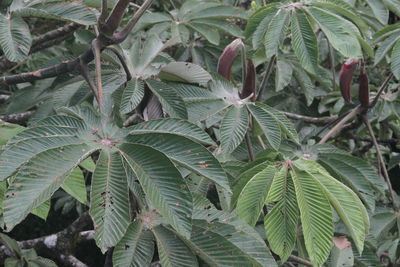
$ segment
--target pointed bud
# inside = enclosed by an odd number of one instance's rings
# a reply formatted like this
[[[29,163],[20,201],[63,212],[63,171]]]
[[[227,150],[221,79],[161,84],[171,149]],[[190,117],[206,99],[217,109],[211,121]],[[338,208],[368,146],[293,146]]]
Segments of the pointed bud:
[[[240,96],[242,100],[243,99],[247,98],[251,95],[251,101],[255,103],[256,97],[255,93],[256,87],[256,72],[255,67],[251,59],[247,59],[247,68],[245,81],[244,85],[243,90]]]
[[[352,103],[351,96],[351,89],[353,74],[356,68],[359,63],[359,59],[348,59],[343,64],[339,74],[339,79],[341,92],[344,99],[346,103]]]
[[[365,72],[364,69],[362,69],[359,78],[359,100],[360,102],[362,107],[368,107],[369,105],[369,83],[368,76]]]
[[[234,61],[237,56],[240,52],[243,46],[243,41],[239,38],[237,39],[236,39],[227,46],[226,47],[220,57],[218,62],[218,66],[217,69],[219,74],[225,78],[229,80],[231,79],[231,69]]]

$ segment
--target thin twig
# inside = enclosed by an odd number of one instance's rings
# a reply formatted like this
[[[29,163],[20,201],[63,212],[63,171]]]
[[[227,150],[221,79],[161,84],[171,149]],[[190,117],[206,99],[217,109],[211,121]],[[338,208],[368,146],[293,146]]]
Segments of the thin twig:
[[[365,114],[363,115],[362,116],[363,122],[364,122],[367,128],[374,145],[378,157],[378,161],[381,167],[384,178],[388,186],[389,193],[392,204],[395,211],[398,211],[398,207],[390,179],[383,156],[382,155],[380,148],[375,136],[374,132],[370,123],[368,120],[368,118]]]
[[[276,58],[275,54],[274,56],[272,56],[268,64],[264,75],[262,81],[260,85],[260,88],[258,94],[256,98],[256,101],[259,101],[261,98],[264,90],[266,86],[270,76],[272,72],[273,66]]]
[[[360,112],[364,109],[360,106],[357,106],[357,107],[353,109],[334,126],[320,141],[319,144],[324,144],[329,138],[335,134],[340,131],[347,121],[349,120],[356,115],[360,114]]]
[[[84,78],[88,84],[96,99],[99,104],[99,102],[98,93],[96,87],[96,86],[90,75],[90,73],[87,65],[82,63],[81,62],[80,68],[81,74]]]
[[[97,84],[98,104],[101,112],[103,108],[103,88],[102,84],[101,65],[101,54],[100,43],[96,38],[92,43],[92,47],[95,59],[96,82]]]
[[[249,161],[251,162],[255,160],[255,156],[251,140],[250,134],[248,131],[245,136],[246,144],[248,152],[249,157]]]
[[[333,49],[329,41],[328,42],[328,48],[329,52],[330,64],[332,75],[332,85],[333,91],[336,91],[336,77],[335,68],[334,53]]]
[[[112,47],[108,47],[108,49],[114,53],[118,58],[121,64],[122,65],[127,77],[127,81],[130,81],[132,78],[132,76],[128,67],[123,56],[122,55],[116,48]]]
[[[130,4],[129,2],[129,5],[135,8],[140,8],[141,6],[137,4],[131,2]],[[147,13],[153,13],[149,10],[144,11]]]
[[[260,144],[264,150],[268,148],[267,147],[264,142],[261,136],[257,136],[257,138]]]
[[[372,102],[369,107],[370,108],[374,107],[377,103],[382,93],[386,90],[389,85],[391,80],[393,77],[393,73],[390,73],[388,77],[385,80],[381,86],[376,96]]]
[[[309,123],[318,124],[326,124],[335,121],[338,117],[339,116],[335,115],[327,117],[313,117],[296,114],[288,112],[283,112],[287,117],[291,119],[304,121]]]
[[[119,32],[120,33],[116,33],[116,38],[118,38],[120,40],[125,40],[131,31],[138,21],[150,6],[153,4],[154,0],[146,0],[142,5],[135,13],[131,19],[127,24],[124,29]]]
[[[288,260],[304,265],[313,267],[312,263],[304,259],[294,255],[290,255],[288,259]]]

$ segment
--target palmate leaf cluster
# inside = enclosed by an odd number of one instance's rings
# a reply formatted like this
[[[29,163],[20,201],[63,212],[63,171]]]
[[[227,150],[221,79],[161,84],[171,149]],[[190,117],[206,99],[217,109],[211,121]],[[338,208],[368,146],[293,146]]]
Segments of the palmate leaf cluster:
[[[10,96],[0,112],[13,113],[36,110],[25,126],[0,122],[0,209],[2,230],[10,232],[30,214],[46,219],[50,209],[88,211],[93,221],[96,244],[103,254],[113,248],[112,258],[114,266],[149,266],[155,258],[164,266],[282,266],[295,255],[308,261],[314,266],[379,266],[381,254],[394,262],[398,256],[398,214],[392,210],[387,197],[388,189],[374,165],[376,156],[370,151],[365,158],[357,157],[359,143],[338,138],[334,145],[317,145],[325,128],[289,120],[283,111],[304,112],[311,116],[322,114],[340,115],[349,109],[334,89],[338,82],[332,72],[344,58],[359,58],[371,65],[370,73],[388,67],[398,80],[400,75],[400,32],[398,23],[388,25],[391,14],[399,15],[400,7],[395,0],[358,1],[320,0],[298,1],[254,1],[246,10],[246,1],[185,1],[175,0],[156,4],[142,16],[125,42],[113,46],[125,64],[110,50],[105,48],[101,55],[104,104],[100,106],[84,76],[71,73],[10,87]],[[26,71],[73,58],[89,48],[96,35],[91,27],[97,24],[99,1],[16,1],[0,4],[0,47],[5,59],[21,64]],[[36,40],[31,20],[81,24],[70,39],[52,50],[30,55]],[[388,131],[400,134],[397,124],[400,116],[396,91],[391,89],[369,114],[372,121],[389,123],[386,129],[376,126],[383,141]],[[232,68],[232,79],[228,80],[215,73],[218,57],[233,37],[243,39],[245,47]],[[1,236],[17,257],[8,258],[7,266],[14,264],[55,264],[41,257],[33,250],[22,250],[6,235]],[[245,81],[239,74],[246,66],[244,58],[252,59],[257,70],[257,90],[250,97],[241,97]],[[385,151],[394,169],[400,161],[397,154]],[[380,77],[371,81],[373,96],[380,81]],[[360,126],[353,134],[362,136],[367,131]],[[146,106],[151,98],[157,99],[159,105]],[[89,64],[89,73],[95,76],[94,65]],[[341,247],[338,240],[345,240],[346,248]]]

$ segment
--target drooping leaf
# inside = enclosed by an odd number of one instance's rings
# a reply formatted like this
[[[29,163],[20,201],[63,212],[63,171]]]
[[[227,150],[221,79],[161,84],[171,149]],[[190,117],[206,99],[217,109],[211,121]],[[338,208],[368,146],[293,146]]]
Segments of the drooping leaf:
[[[301,66],[308,71],[312,73],[316,73],[316,67],[318,64],[318,56],[317,39],[308,19],[304,13],[295,11],[291,18],[292,45],[297,58],[299,58]]]
[[[0,45],[7,59],[13,62],[20,62],[27,58],[32,44],[32,39],[29,27],[25,21],[21,17],[17,15],[10,15],[6,16],[0,13]]]
[[[276,169],[275,166],[270,166],[258,173],[252,178],[248,182],[243,188],[238,198],[237,205],[237,209],[238,217],[245,222],[254,227],[257,222],[267,197],[267,193],[275,174]]]
[[[289,171],[286,165],[276,173],[269,191],[266,203],[276,202],[271,211],[264,217],[264,225],[269,244],[270,244],[272,251],[280,256],[282,262],[286,262],[294,247],[296,239],[296,230],[299,217],[299,213],[293,181],[289,175]]]
[[[294,184],[298,206],[300,211],[300,216],[304,237],[306,249],[310,257],[311,262],[316,265],[321,265],[327,260],[332,246],[333,229],[332,216],[332,209],[326,196],[318,181],[311,175],[309,173],[299,169],[295,166],[291,171],[291,175]]]
[[[171,62],[162,68],[159,77],[164,80],[173,81],[183,82],[194,83],[201,85],[206,85],[208,81],[212,79],[211,75],[201,67],[192,63],[182,62]]]
[[[72,171],[64,182],[61,187],[64,190],[70,195],[83,204],[86,204],[87,200],[87,195],[85,181],[83,174],[80,168],[77,167]]]
[[[113,263],[117,266],[140,267],[145,266],[149,266],[152,260],[153,255],[154,251],[154,239],[153,235],[151,231],[146,231],[144,228],[143,222],[138,219],[131,224],[130,224],[124,236],[116,246],[113,252]]]
[[[397,79],[400,79],[400,41],[397,41],[394,46],[392,51],[391,58],[391,69],[394,75]]]
[[[195,256],[192,252],[179,237],[175,233],[163,226],[159,225],[160,226],[155,227],[152,231],[157,241],[157,245],[160,258],[160,262],[162,266],[169,267],[195,267],[199,265]]]
[[[77,1],[44,1],[39,2],[35,1],[20,9],[14,10],[15,13],[25,17],[36,17],[43,18],[60,20],[73,22],[84,25],[92,25],[96,24],[97,20],[96,15],[97,12],[93,9],[92,9]]]
[[[274,149],[278,151],[281,141],[281,129],[279,124],[275,117],[272,113],[267,111],[256,105],[250,104],[247,107],[255,120],[257,121],[266,137],[269,146]]]
[[[186,119],[188,115],[186,109],[185,104],[182,99],[172,87],[166,84],[149,78],[146,82],[149,87],[156,96],[161,103],[163,107],[170,116],[173,117]]]
[[[182,136],[192,140],[196,142],[205,144],[210,145],[215,145],[215,143],[200,127],[185,120],[180,119],[168,118],[163,119],[144,122],[131,127],[127,129],[130,134],[138,134],[157,133],[161,133],[172,134]]]
[[[267,58],[270,58],[278,53],[278,49],[282,42],[285,36],[288,29],[290,16],[290,12],[283,8],[278,10],[278,11],[271,21],[268,27],[264,40],[265,49]]]
[[[192,198],[189,190],[181,175],[169,159],[161,153],[153,149],[143,145],[133,144],[123,144],[120,148],[122,154],[136,175],[146,195],[151,203],[166,220],[181,234],[187,237],[190,237],[192,210]]]
[[[4,203],[4,220],[9,232],[12,228],[26,217],[30,212],[48,199],[62,184],[72,169],[93,152],[93,148],[83,144],[67,146],[63,148],[55,148],[39,153],[28,162],[20,168],[6,194]]]
[[[154,149],[159,151],[164,154],[176,163],[183,166],[188,169],[193,171],[199,175],[203,176],[230,191],[228,180],[219,162],[206,148],[189,139],[177,135],[161,133],[148,133],[139,135],[138,134],[127,137],[127,142],[132,143],[140,144],[151,147]]]
[[[139,79],[134,79],[130,81],[129,81],[126,87],[123,92],[121,100],[120,109],[121,114],[126,114],[131,112],[138,106],[142,99],[144,95],[144,86],[143,82]]]
[[[121,156],[117,153],[113,153],[102,151],[96,165],[96,168],[93,174],[91,190],[91,200],[89,213],[93,219],[95,227],[95,239],[97,244],[101,249],[104,252],[111,247],[116,245],[125,233],[130,221],[130,209],[127,182]]]
[[[222,120],[220,128],[221,140],[221,146],[223,153],[229,154],[233,151],[239,146],[243,139],[247,131],[249,121],[249,117],[247,109],[242,107],[239,107],[232,105],[224,116]]]

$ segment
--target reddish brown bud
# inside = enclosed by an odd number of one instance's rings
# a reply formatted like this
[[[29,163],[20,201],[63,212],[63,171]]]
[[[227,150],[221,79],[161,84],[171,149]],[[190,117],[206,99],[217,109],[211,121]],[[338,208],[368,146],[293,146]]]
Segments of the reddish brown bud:
[[[352,103],[351,98],[351,89],[353,74],[360,60],[356,59],[348,59],[343,64],[339,74],[339,80],[341,92],[344,99],[346,103]]]
[[[362,68],[359,78],[359,100],[361,104],[362,107],[368,107],[369,105],[369,83],[368,76]]]
[[[255,67],[251,59],[247,59],[247,68],[246,77],[242,93],[240,94],[241,99],[244,99],[250,96],[251,96],[251,101],[255,103],[256,97],[255,93],[256,85],[256,72]]]
[[[225,48],[219,59],[218,64],[217,70],[220,75],[229,80],[231,79],[231,69],[234,61],[237,56],[240,52],[243,46],[243,41],[239,38],[237,39],[236,39]]]

